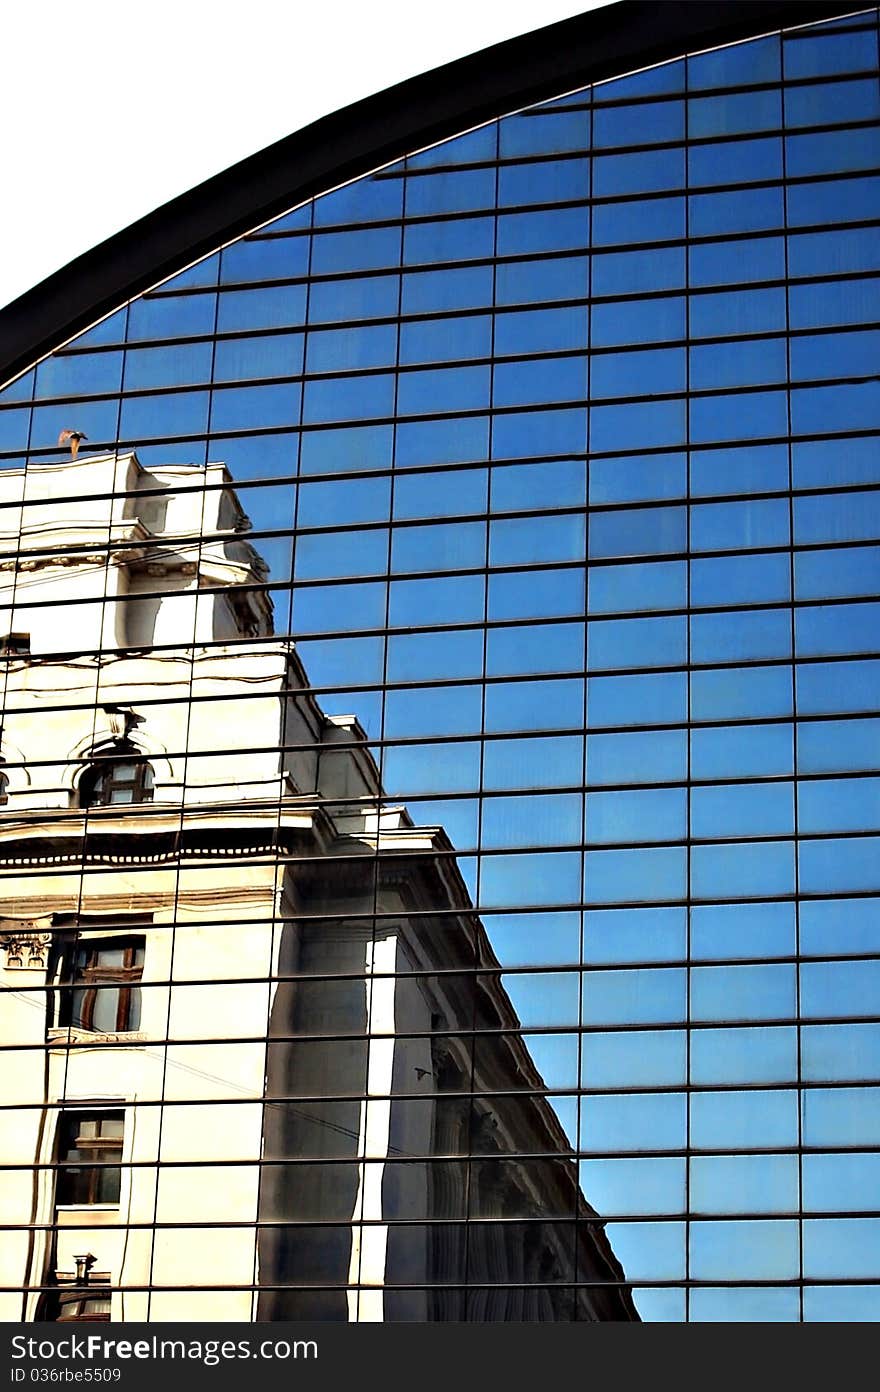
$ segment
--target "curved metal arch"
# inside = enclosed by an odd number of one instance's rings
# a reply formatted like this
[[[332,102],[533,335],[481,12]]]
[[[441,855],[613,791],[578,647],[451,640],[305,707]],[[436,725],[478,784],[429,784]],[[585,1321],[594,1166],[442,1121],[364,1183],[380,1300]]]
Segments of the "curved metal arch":
[[[836,0],[664,0],[619,0],[615,3],[507,41],[422,74],[325,117],[262,150],[171,201],[78,258],[0,311],[0,385],[102,316],[214,249],[303,201],[411,152],[509,112],[575,88],[701,49],[853,12],[859,5]]]

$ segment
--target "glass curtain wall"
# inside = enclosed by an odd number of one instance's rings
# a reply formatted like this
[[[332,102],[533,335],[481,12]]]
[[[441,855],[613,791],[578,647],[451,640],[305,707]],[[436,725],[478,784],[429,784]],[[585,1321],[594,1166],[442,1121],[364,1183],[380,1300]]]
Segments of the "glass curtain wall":
[[[318,197],[142,294],[0,392],[5,797],[0,817],[6,960],[1,1162],[7,1169],[7,1318],[838,1320],[880,1317],[880,454],[880,91],[877,10],[669,61],[508,115]]]

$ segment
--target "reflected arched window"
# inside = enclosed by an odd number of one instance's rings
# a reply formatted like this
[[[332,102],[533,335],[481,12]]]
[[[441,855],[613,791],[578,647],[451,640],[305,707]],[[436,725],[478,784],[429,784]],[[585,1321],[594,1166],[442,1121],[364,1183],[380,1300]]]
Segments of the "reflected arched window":
[[[153,771],[151,765],[131,746],[118,746],[114,757],[106,756],[99,762],[87,768],[80,779],[79,788],[79,803],[82,808],[143,803],[153,799]]]

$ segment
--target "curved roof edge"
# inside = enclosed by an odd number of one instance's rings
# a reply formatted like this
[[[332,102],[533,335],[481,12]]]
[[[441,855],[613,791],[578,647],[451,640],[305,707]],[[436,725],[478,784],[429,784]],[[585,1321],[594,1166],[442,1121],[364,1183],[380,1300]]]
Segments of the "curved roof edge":
[[[205,254],[298,203],[406,154],[500,115],[573,88],[678,56],[684,52],[859,11],[858,1],[824,0],[622,0],[507,41],[412,78],[324,117],[273,144],[174,199],[69,263],[0,311],[0,385],[105,314]]]

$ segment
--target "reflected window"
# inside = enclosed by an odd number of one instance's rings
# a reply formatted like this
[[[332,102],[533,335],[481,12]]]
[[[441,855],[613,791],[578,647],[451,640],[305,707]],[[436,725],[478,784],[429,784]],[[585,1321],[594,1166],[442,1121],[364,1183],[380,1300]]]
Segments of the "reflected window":
[[[87,1292],[81,1289],[71,1290],[45,1295],[38,1310],[37,1320],[48,1322],[111,1322],[111,1296],[110,1291],[99,1287]]]
[[[121,1177],[120,1165],[124,1130],[124,1112],[120,1111],[76,1111],[62,1116],[59,1124],[56,1205],[82,1205],[115,1204],[119,1201]]]
[[[140,982],[143,972],[145,945],[143,937],[78,940],[63,950],[61,965],[61,986],[58,1024],[105,1033],[137,1030],[140,1026],[141,1006]]]
[[[117,758],[107,758],[87,768],[79,782],[79,805],[84,808],[141,803],[152,801],[154,788],[152,766],[138,755],[132,746],[117,746]]]

